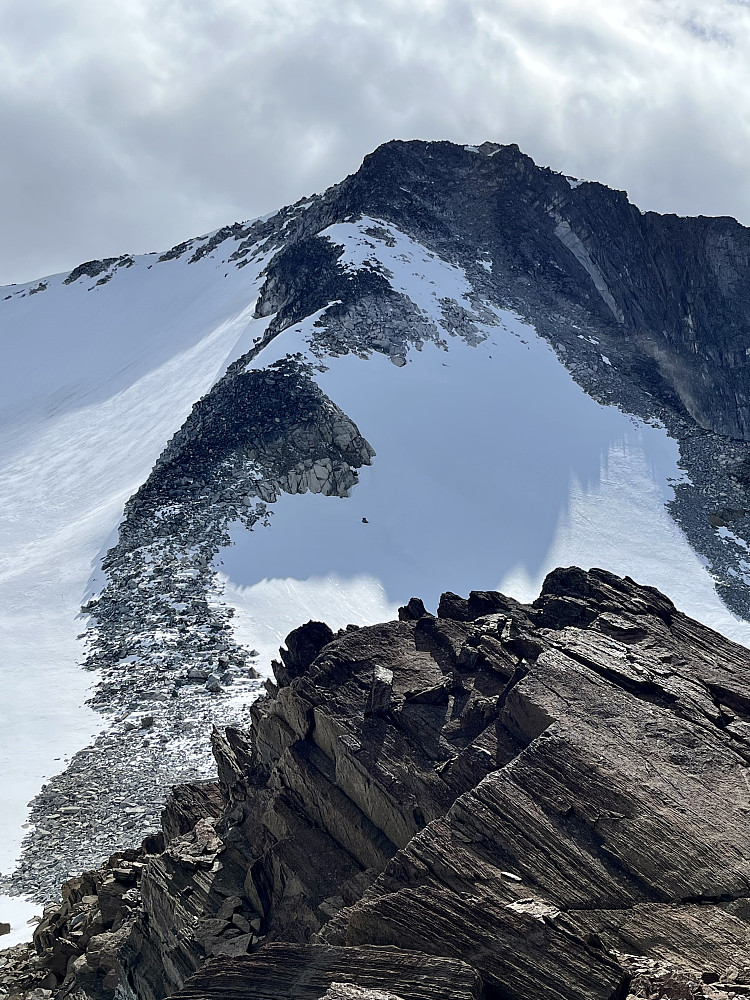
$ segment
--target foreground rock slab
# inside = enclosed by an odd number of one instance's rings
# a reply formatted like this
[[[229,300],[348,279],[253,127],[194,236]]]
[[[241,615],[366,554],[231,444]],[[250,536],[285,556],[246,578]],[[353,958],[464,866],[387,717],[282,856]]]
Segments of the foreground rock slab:
[[[283,998],[302,1000],[432,1000],[448,996],[458,1000],[480,1000],[481,982],[474,970],[463,962],[437,958],[427,959],[424,955],[393,948],[364,947],[356,948],[334,948],[317,945],[294,945],[275,943],[263,946],[256,954],[218,964],[213,962],[202,974],[196,975],[175,1000],[279,1000]]]
[[[334,633],[318,622],[291,632],[266,697],[254,703],[252,729],[212,733],[219,784],[176,789],[164,813],[162,834],[68,887],[62,908],[48,911],[36,935],[37,972],[59,997],[217,998],[326,997],[330,1000],[473,996],[477,987],[487,1000],[737,999],[750,993],[750,653],[681,614],[663,594],[603,571],[568,568],[550,573],[539,598],[527,607],[496,593],[444,594],[435,617],[415,598],[401,609],[399,621]]]

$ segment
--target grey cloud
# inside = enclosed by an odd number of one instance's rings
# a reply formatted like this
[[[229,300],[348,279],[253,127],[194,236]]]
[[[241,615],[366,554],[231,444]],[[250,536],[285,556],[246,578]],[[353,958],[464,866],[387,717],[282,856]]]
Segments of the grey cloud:
[[[723,46],[731,46],[733,42],[732,36],[728,33],[720,30],[714,27],[703,24],[692,18],[683,22],[683,27],[691,34],[703,41],[708,43],[713,42]]]
[[[626,189],[642,207],[683,213],[733,214],[750,224],[750,186],[745,165],[750,154],[750,11],[737,0],[708,0],[698,8],[682,0],[656,1],[636,9],[629,0],[615,0],[605,8],[593,0],[576,0],[561,7],[550,0],[393,0],[281,0],[248,4],[232,0],[76,0],[6,0],[0,7],[0,183],[0,281],[24,280],[72,266],[85,258],[161,248],[236,219],[261,214],[335,182],[356,168],[364,154],[389,137],[447,138],[460,142],[516,142],[540,163]],[[705,42],[710,33],[732,39],[731,49]],[[691,22],[709,34],[687,30]]]

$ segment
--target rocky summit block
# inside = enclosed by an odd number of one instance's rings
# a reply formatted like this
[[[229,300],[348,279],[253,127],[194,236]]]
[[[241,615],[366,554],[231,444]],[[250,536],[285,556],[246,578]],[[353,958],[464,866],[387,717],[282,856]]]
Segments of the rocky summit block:
[[[627,997],[728,1000],[750,994],[750,653],[680,613],[661,593],[601,570],[554,570],[531,606],[489,591],[443,595],[436,617],[412,599],[396,621],[334,633],[314,622],[292,633],[266,697],[255,703],[251,731],[213,732],[219,786],[177,790],[165,813],[163,850],[154,840],[123,873],[120,862],[93,878],[62,914],[46,913],[36,941],[63,994],[109,1000],[117,991],[150,1000],[176,994],[185,1000],[324,997],[335,1000],[482,996],[489,1000],[623,1000]]]

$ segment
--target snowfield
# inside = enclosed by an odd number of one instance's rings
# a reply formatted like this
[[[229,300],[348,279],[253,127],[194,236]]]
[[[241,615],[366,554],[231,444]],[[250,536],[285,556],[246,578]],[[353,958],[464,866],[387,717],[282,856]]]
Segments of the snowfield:
[[[526,602],[536,598],[545,574],[559,565],[599,566],[662,589],[684,611],[733,639],[749,645],[750,625],[732,615],[718,598],[710,575],[665,507],[681,477],[677,446],[665,431],[595,402],[576,385],[547,344],[508,313],[489,339],[475,348],[453,338],[447,352],[431,344],[410,353],[407,366],[398,368],[378,354],[366,361],[352,355],[325,360],[330,370],[316,377],[323,390],[353,418],[376,452],[372,467],[360,470],[360,482],[346,499],[310,494],[280,497],[270,525],[249,532],[238,525],[220,556],[226,601],[235,607],[238,638],[270,657],[289,630],[308,618],[320,618],[334,627],[394,617],[397,606],[418,595],[433,612],[445,589],[466,595],[470,589],[498,589]],[[275,356],[305,349],[303,330],[284,331],[269,348]]]
[[[536,597],[544,575],[557,565],[599,566],[664,590],[682,610],[737,641],[750,645],[750,625],[729,613],[715,593],[712,578],[665,508],[680,472],[677,445],[663,430],[593,401],[578,387],[548,345],[514,315],[478,301],[465,274],[379,219],[331,226],[326,235],[343,249],[346,269],[375,268],[433,324],[435,340],[409,350],[402,368],[383,354],[316,357],[310,345],[317,315],[281,333],[250,364],[259,368],[299,351],[315,366],[318,385],[355,423],[377,453],[348,498],[285,494],[273,506],[270,527],[236,528],[215,563],[239,641],[259,650],[265,669],[288,632],[309,618],[326,620],[333,628],[390,619],[411,596],[420,596],[433,611],[441,592],[497,588],[525,601]],[[46,289],[30,295],[32,285],[4,289],[0,299],[0,680],[4,694],[0,706],[0,870],[7,873],[18,853],[28,800],[103,723],[84,703],[93,677],[82,673],[79,606],[101,586],[100,561],[114,537],[125,501],[141,486],[165,444],[230,361],[245,353],[270,322],[251,318],[268,256],[260,255],[246,268],[228,264],[224,246],[190,266],[184,257],[159,263],[152,255],[113,265],[106,284],[85,276],[66,287],[61,274],[45,280]],[[14,933],[1,947],[27,935],[31,906],[0,897],[0,920],[13,913]],[[476,334],[470,341],[452,333],[444,318],[447,299],[474,319]]]
[[[119,271],[111,282],[97,287],[90,277],[64,287],[62,274],[45,280],[48,289],[29,297],[26,285],[1,290],[11,298],[0,297],[0,427],[0,677],[4,693],[0,706],[0,872],[9,873],[18,855],[29,798],[102,728],[102,719],[84,704],[94,678],[78,667],[82,657],[80,607],[96,586],[101,558],[115,539],[124,504],[144,480],[169,437],[178,429],[194,403],[223,371],[235,348],[243,352],[261,265],[233,271],[225,282],[217,271],[224,265],[207,258],[188,268],[184,260],[161,262],[150,255]],[[10,911],[10,903],[0,896],[0,920]],[[29,907],[20,910],[13,929],[29,916]],[[7,947],[16,934],[0,939],[0,946]]]
[[[363,219],[330,227],[325,234],[343,248],[346,268],[375,267],[433,323],[446,348],[430,343],[409,352],[407,365],[398,368],[383,355],[324,357],[328,370],[315,377],[321,387],[353,420],[377,453],[371,468],[360,469],[360,482],[347,499],[310,494],[280,497],[270,527],[248,532],[239,525],[219,560],[227,601],[235,607],[238,637],[269,655],[303,616],[324,619],[333,627],[390,617],[411,596],[420,596],[433,611],[444,590],[498,589],[526,602],[536,598],[545,575],[559,565],[598,566],[663,590],[686,612],[738,642],[750,645],[750,625],[731,614],[718,598],[711,576],[664,505],[673,497],[672,484],[681,480],[678,446],[664,430],[594,401],[577,385],[546,342],[510,312],[493,309],[494,325],[486,325],[487,302],[478,314],[467,276],[382,220]],[[315,316],[280,334],[250,365],[259,368],[298,351],[315,365],[318,361],[309,348]],[[475,315],[482,342],[473,347],[447,330],[440,301],[449,297]],[[380,228],[387,237],[371,236]]]

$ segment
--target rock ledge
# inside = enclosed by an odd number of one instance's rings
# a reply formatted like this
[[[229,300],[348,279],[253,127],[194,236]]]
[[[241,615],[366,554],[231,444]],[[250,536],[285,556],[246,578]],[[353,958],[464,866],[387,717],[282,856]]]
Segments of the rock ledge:
[[[494,592],[443,595],[435,617],[415,598],[401,610],[400,621],[333,633],[312,622],[291,633],[267,696],[254,704],[252,730],[213,731],[219,784],[176,789],[164,813],[163,833],[65,886],[63,906],[48,910],[34,938],[38,955],[15,975],[29,997],[34,983],[60,997],[222,1000],[281,997],[351,1000],[464,997],[510,1000],[741,997],[750,994],[750,653],[680,613],[663,594],[603,571],[567,568],[549,574],[539,598],[527,607]]]

